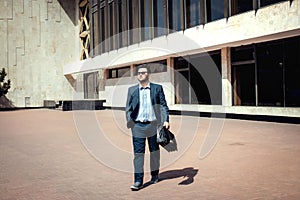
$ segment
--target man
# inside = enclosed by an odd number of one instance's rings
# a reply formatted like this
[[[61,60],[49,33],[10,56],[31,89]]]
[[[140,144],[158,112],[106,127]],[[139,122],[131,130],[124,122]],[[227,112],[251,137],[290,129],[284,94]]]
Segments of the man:
[[[131,187],[132,190],[137,190],[141,189],[143,185],[144,169],[145,142],[147,137],[150,154],[150,163],[151,175],[152,177],[150,182],[154,184],[158,182],[158,178],[160,163],[160,155],[159,146],[156,140],[157,136],[156,130],[158,125],[162,125],[168,129],[169,129],[169,111],[162,86],[157,84],[151,83],[149,80],[150,72],[148,64],[145,64],[138,67],[138,73],[137,78],[140,83],[128,89],[128,93],[126,107],[126,113],[127,127],[131,128],[134,154],[134,158],[133,162],[134,166],[134,183]]]

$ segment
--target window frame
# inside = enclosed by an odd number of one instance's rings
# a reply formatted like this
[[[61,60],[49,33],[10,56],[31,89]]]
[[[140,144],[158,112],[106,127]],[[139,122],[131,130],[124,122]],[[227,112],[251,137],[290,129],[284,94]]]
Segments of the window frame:
[[[122,67],[116,68],[108,69],[108,73],[107,77],[108,79],[112,79],[126,77],[130,77],[130,68],[131,70],[130,66],[124,66],[126,67]],[[127,72],[123,73],[123,74],[121,77],[119,71],[124,70],[124,69],[128,69],[128,75],[127,73],[126,75]],[[114,76],[113,74],[114,72]]]

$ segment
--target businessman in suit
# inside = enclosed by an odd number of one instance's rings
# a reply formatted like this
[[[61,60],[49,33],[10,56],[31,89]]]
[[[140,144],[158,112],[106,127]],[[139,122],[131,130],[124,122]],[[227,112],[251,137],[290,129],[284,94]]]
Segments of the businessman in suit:
[[[170,128],[169,119],[169,111],[162,86],[158,84],[151,83],[149,80],[150,72],[148,64],[144,64],[138,67],[138,73],[137,78],[140,83],[128,89],[128,93],[126,105],[126,113],[127,127],[131,128],[134,154],[133,165],[134,163],[134,183],[131,187],[132,190],[137,190],[141,189],[143,185],[144,169],[144,165],[145,143],[147,138],[150,154],[150,160],[151,178],[150,183],[154,184],[158,182],[158,178],[160,163],[160,155],[159,146],[156,140],[157,136],[156,133],[157,125],[162,125],[168,129]]]

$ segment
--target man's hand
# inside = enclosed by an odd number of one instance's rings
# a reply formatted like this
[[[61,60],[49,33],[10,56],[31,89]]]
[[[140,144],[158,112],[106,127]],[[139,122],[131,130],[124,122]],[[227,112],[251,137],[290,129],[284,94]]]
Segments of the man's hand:
[[[169,129],[170,127],[170,126],[169,122],[164,122],[163,127],[166,127],[164,128]]]

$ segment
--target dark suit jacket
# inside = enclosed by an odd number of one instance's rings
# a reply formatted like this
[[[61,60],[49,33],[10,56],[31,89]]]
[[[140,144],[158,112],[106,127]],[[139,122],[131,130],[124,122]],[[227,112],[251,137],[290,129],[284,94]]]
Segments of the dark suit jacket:
[[[150,95],[152,104],[155,114],[157,121],[162,124],[165,122],[169,122],[169,111],[162,86],[158,84],[150,83]],[[133,86],[128,89],[128,92],[126,106],[126,114],[127,126],[128,128],[132,128],[137,117],[139,110],[139,84]]]

